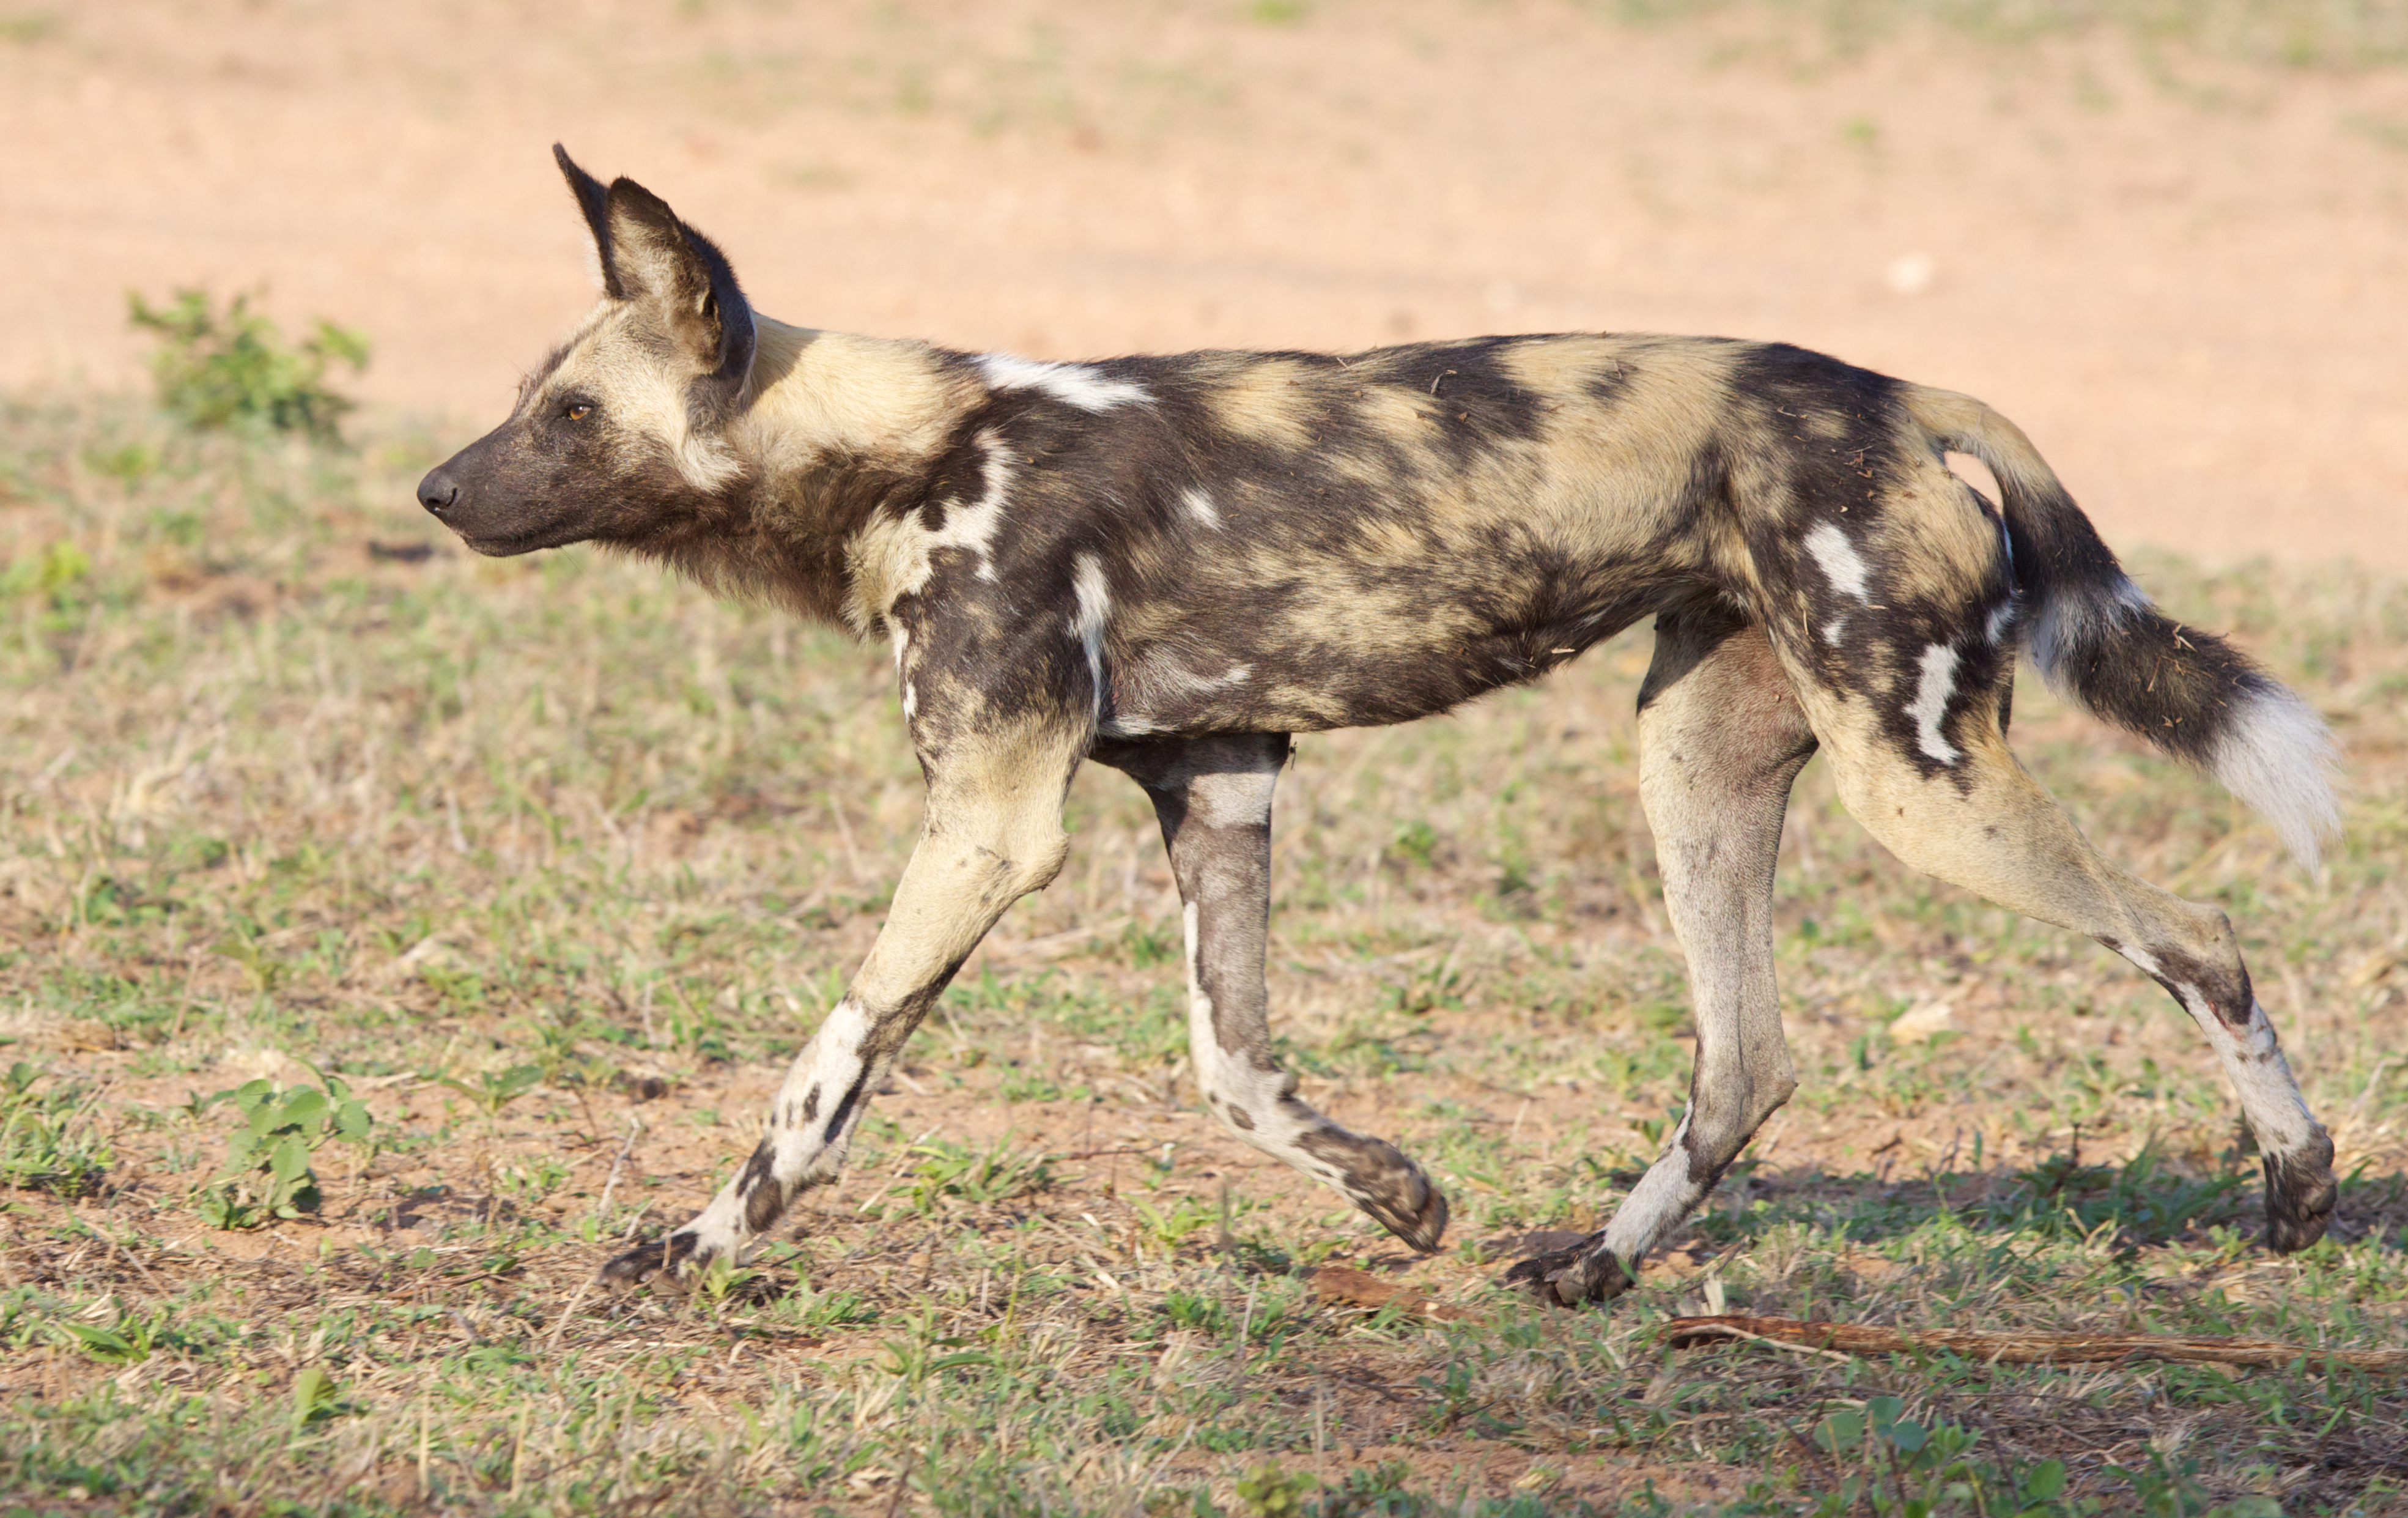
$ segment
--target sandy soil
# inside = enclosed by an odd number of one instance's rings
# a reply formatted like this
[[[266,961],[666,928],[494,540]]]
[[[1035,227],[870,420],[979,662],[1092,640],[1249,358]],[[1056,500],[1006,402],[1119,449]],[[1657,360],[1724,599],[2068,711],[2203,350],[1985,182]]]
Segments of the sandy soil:
[[[1992,400],[2031,431],[2114,542],[2171,546],[2203,557],[2358,555],[2408,568],[2408,423],[2400,402],[2408,324],[2408,71],[2346,76],[2143,59],[2111,37],[1980,50],[1930,36],[1835,59],[1805,30],[1776,37],[1748,15],[1637,28],[1543,0],[1239,5],[616,3],[346,5],[328,0],[107,0],[0,18],[0,387],[139,383],[141,347],[123,327],[123,292],[263,286],[288,322],[321,313],[368,332],[378,357],[358,388],[380,412],[423,418],[447,445],[498,416],[515,377],[591,298],[580,230],[544,151],[559,136],[597,171],[636,174],[727,246],[762,308],[794,321],[1061,356],[1229,344],[1354,348],[1409,336],[1593,327],[1708,331],[1791,340]]]

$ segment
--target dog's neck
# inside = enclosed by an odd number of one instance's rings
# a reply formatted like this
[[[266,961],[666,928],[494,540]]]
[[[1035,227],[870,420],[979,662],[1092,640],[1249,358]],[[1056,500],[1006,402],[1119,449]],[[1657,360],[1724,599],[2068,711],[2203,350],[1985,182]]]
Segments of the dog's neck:
[[[764,595],[809,615],[841,623],[849,607],[847,548],[880,504],[914,492],[987,388],[953,357],[924,342],[875,338],[790,325],[756,314],[756,350],[749,406],[724,435],[739,471],[746,523],[724,524],[720,535],[681,541],[666,554],[706,584]]]
[[[943,446],[963,414],[982,395],[983,388],[925,342],[869,337],[796,326],[756,315],[757,349],[751,384],[752,403],[729,437],[746,464],[765,480],[793,479],[834,457],[856,458],[890,466],[925,465]]]

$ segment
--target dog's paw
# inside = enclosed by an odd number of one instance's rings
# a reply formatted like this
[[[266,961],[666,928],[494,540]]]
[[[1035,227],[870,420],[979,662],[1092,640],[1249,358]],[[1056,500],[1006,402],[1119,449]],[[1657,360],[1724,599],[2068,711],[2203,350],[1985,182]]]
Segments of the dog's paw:
[[[1546,1305],[1570,1308],[1608,1301],[1628,1290],[1635,1282],[1612,1253],[1605,1248],[1602,1232],[1589,1236],[1571,1247],[1535,1254],[1515,1264],[1503,1274],[1502,1284],[1529,1294]]]
[[[1373,1140],[1366,1143],[1367,1150],[1375,1148],[1382,1162],[1371,1176],[1350,1176],[1349,1192],[1358,1207],[1398,1239],[1424,1254],[1438,1251],[1451,1215],[1447,1198],[1415,1164],[1387,1144]]]
[[[2277,1253],[2294,1253],[2315,1243],[2326,1232],[2337,1201],[2337,1185],[2330,1167],[2334,1150],[2329,1136],[2319,1129],[2312,1142],[2289,1153],[2266,1155],[2262,1161],[2266,1183],[2267,1247]]]
[[[609,1260],[601,1267],[597,1280],[607,1287],[632,1288],[651,1282],[655,1288],[677,1292],[703,1260],[699,1257],[699,1236],[692,1230],[680,1230],[640,1245]]]
[[[1394,1173],[1375,1196],[1357,1196],[1354,1205],[1376,1218],[1381,1226],[1427,1255],[1438,1253],[1438,1241],[1447,1236],[1447,1194],[1438,1189],[1412,1161],[1398,1154],[1402,1173]]]

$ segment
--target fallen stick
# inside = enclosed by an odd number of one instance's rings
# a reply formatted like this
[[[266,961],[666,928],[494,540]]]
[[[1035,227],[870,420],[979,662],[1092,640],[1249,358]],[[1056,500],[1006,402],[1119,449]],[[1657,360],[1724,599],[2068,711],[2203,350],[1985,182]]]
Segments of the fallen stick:
[[[1314,1271],[1309,1281],[1317,1297],[1326,1304],[1377,1310],[1393,1306],[1401,1312],[1439,1321],[1461,1321],[1472,1315],[1465,1310],[1429,1301],[1425,1293],[1412,1286],[1383,1279],[1363,1270],[1340,1266],[1323,1266]]]
[[[2408,1371],[2408,1350],[2326,1350],[2272,1340],[2128,1333],[2095,1334],[1945,1329],[1904,1330],[1854,1324],[1732,1314],[1673,1318],[1663,1328],[1664,1342],[1677,1349],[1718,1339],[1768,1340],[1826,1353],[1840,1352],[1860,1355],[1945,1351],[1970,1360],[1996,1363],[2102,1363],[2163,1361],[2277,1368],[2303,1360],[2317,1368],[2345,1368],[2376,1372]]]

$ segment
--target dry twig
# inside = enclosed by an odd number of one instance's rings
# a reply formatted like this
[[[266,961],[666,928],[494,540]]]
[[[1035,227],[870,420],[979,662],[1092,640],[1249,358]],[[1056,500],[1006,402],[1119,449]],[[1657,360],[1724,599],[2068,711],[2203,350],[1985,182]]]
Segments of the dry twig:
[[[1911,1331],[1864,1325],[1732,1314],[1674,1318],[1666,1325],[1663,1337],[1670,1347],[1687,1347],[1716,1339],[1760,1339],[1822,1351],[1859,1354],[1948,1352],[1968,1359],[1994,1363],[2120,1363],[2161,1360],[2278,1368],[2304,1359],[2313,1368],[2344,1368],[2379,1372],[2408,1371],[2408,1350],[2326,1350],[2272,1340],[2127,1333],[2098,1334],[1933,1329]]]

